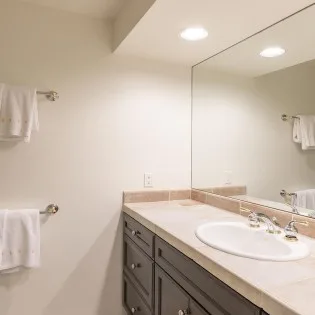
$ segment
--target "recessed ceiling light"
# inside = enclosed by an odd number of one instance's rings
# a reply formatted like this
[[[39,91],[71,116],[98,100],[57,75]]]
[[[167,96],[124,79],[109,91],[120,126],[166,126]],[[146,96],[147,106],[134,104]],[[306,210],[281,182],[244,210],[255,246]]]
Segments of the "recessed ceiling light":
[[[283,55],[285,53],[285,49],[284,49],[280,47],[269,47],[260,52],[260,56],[264,57],[269,58],[277,57]]]
[[[196,41],[204,39],[208,36],[208,34],[207,30],[202,27],[189,27],[191,28],[187,28],[180,33],[181,38],[182,38],[188,41]]]

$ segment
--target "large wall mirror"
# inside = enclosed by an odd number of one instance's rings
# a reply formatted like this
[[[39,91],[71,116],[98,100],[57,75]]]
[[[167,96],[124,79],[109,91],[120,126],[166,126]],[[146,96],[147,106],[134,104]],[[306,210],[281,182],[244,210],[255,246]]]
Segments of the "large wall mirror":
[[[215,193],[224,193],[235,198],[265,205],[286,211],[292,211],[315,218],[315,44],[315,4],[234,46],[193,67],[192,170],[192,188]],[[213,187],[232,188],[230,189],[213,189]]]

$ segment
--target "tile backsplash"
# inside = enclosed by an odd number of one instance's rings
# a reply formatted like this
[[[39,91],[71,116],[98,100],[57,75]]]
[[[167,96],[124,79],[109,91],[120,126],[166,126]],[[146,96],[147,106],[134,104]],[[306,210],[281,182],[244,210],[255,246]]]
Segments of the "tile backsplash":
[[[263,213],[272,218],[275,217],[282,228],[285,226],[293,219],[299,221],[308,222],[308,226],[300,225],[296,224],[300,234],[315,238],[315,219],[287,212],[274,208],[261,205],[254,203],[237,200],[232,197],[223,196],[213,193],[192,189],[180,189],[158,190],[153,190],[132,191],[125,191],[123,194],[123,203],[130,203],[153,202],[163,201],[184,200],[182,205],[190,206],[201,203],[206,204],[244,216],[248,216],[248,213],[240,211],[241,207],[245,208],[252,211]],[[242,188],[238,188],[246,191],[246,186],[237,186]],[[218,191],[214,186],[211,191]]]
[[[166,201],[191,199],[191,190],[189,189],[172,189],[170,190],[154,190],[132,191],[125,191],[123,194],[123,199],[124,203],[130,203],[151,202]]]

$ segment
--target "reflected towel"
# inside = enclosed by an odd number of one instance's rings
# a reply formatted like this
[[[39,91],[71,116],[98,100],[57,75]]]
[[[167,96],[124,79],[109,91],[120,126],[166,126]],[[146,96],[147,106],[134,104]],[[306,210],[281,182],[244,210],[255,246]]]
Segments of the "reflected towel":
[[[297,143],[301,143],[303,151],[304,150],[306,150],[315,149],[315,116],[311,115],[298,115],[299,119],[294,119],[293,134],[293,141]]]
[[[311,190],[297,191],[296,194],[296,201],[295,199],[296,206],[312,210],[315,210],[315,189],[309,189]]]
[[[5,273],[17,271],[22,267],[31,268],[36,268],[40,266],[40,225],[39,210],[28,209],[24,210],[1,210],[0,213],[0,273]]]
[[[4,84],[0,84],[0,141],[21,141],[28,142],[30,141],[31,133],[34,130],[38,131],[39,127],[38,119],[37,102],[36,89],[32,89],[24,87],[11,86]]]

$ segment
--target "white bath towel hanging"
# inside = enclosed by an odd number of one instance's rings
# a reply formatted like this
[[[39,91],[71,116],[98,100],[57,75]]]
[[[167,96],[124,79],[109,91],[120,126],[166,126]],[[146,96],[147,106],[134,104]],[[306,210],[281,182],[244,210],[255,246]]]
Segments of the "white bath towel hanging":
[[[32,89],[24,87],[11,86],[4,84],[0,84],[0,141],[20,141],[29,142],[32,131],[38,131],[39,126],[38,117],[37,102],[36,89]]]
[[[27,209],[23,210],[0,210],[0,273],[5,273],[18,271],[21,267],[30,268],[36,268],[40,266],[40,225],[39,210],[31,209]]]
[[[304,150],[310,150],[315,149],[315,116],[313,115],[297,115],[298,119],[294,119],[293,134],[293,141],[297,143],[301,143],[303,151]]]

